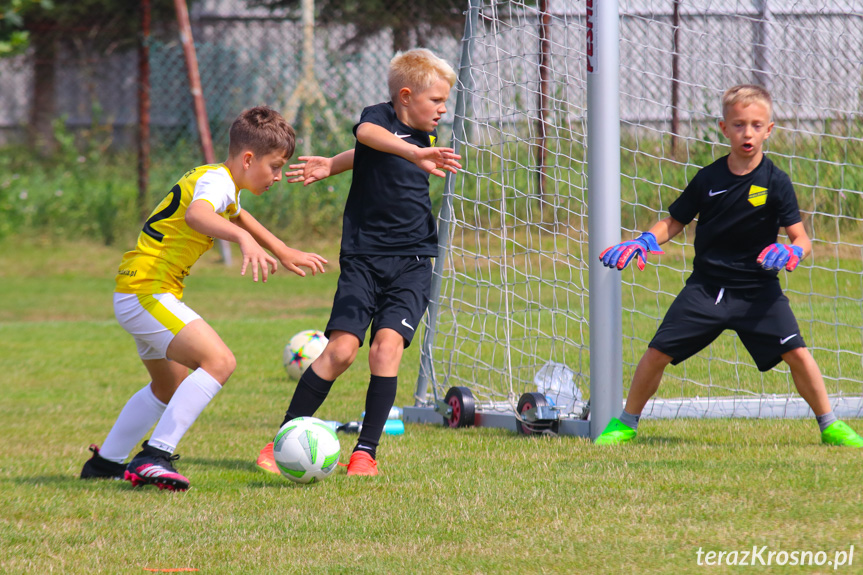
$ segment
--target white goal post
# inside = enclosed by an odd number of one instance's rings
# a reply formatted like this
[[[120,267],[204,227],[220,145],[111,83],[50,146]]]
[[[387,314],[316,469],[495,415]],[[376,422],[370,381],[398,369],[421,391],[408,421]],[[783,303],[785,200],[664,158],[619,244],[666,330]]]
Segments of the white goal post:
[[[720,3],[707,0],[525,1],[469,0],[459,66],[452,145],[463,157],[464,170],[447,178],[439,221],[440,251],[435,263],[432,300],[425,322],[414,406],[404,409],[405,420],[504,427],[528,433],[552,432],[595,437],[621,408],[635,365],[691,269],[693,224],[666,246],[666,256],[652,256],[643,273],[631,266],[619,274],[601,267],[597,255],[606,247],[646,229],[667,213],[667,208],[698,169],[728,152],[717,126],[720,94],[734,83],[760,83],[772,90],[776,126],[766,152],[793,180],[814,252],[796,271],[781,278],[806,341],[823,372],[835,411],[841,418],[863,415],[863,109],[863,9],[840,0],[742,0]],[[802,417],[810,415],[784,364],[761,374],[735,334],[727,332],[697,356],[667,370],[659,392],[643,413],[645,417]]]

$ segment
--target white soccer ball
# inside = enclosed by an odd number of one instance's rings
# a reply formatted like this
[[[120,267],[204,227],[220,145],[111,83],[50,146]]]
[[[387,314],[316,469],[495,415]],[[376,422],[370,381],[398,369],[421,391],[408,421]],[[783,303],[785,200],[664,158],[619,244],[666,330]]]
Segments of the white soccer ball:
[[[283,358],[283,363],[289,377],[298,380],[302,374],[314,360],[318,358],[323,351],[327,344],[328,340],[323,332],[315,330],[304,330],[294,335],[284,349]]]
[[[340,453],[340,443],[333,429],[322,420],[312,417],[298,417],[286,423],[281,427],[274,440],[274,459],[282,475],[297,483],[306,484],[322,481],[337,469]]]

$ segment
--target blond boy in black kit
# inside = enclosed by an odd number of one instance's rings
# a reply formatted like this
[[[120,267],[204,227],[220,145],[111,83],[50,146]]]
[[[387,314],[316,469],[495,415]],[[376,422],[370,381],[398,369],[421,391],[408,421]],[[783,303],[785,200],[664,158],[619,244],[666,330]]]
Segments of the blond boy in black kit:
[[[302,375],[282,423],[297,417],[314,415],[327,396],[335,379],[350,367],[371,325],[369,359],[370,377],[362,429],[348,466],[347,475],[377,475],[377,448],[385,422],[396,397],[398,371],[403,352],[410,343],[428,305],[433,258],[438,248],[436,224],[429,196],[429,175],[444,176],[444,170],[454,172],[461,167],[452,149],[435,147],[438,121],[446,112],[446,102],[457,77],[450,66],[427,49],[415,49],[396,56],[389,65],[388,84],[391,101],[365,108],[354,130],[357,146],[332,158],[308,157],[287,176],[308,184],[353,168],[353,178],[344,214],[338,287],[326,333],[330,341],[321,355]],[[273,458],[273,443],[265,445],[256,464],[265,471],[279,473]]]

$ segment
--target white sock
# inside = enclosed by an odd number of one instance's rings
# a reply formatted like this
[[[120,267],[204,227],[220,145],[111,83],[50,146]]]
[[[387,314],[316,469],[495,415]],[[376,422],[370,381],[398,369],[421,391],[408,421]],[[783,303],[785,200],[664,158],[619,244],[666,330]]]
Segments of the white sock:
[[[150,446],[172,453],[183,436],[200,414],[221,388],[221,384],[202,368],[198,368],[183,380],[170,401],[164,413],[157,424],[149,441]]]
[[[123,462],[155,423],[159,420],[167,406],[152,394],[150,382],[128,400],[118,417],[114,425],[100,448],[99,455],[108,460],[118,463]]]

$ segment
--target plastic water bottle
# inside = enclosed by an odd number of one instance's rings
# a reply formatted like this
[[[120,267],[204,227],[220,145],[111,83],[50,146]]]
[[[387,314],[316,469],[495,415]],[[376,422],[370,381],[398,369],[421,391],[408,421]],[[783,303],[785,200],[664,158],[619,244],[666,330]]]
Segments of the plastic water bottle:
[[[385,424],[384,428],[384,432],[390,435],[403,435],[405,431],[404,422],[399,419],[389,419]]]
[[[402,420],[403,411],[401,407],[394,406],[390,409],[387,420]],[[361,418],[365,417],[366,413],[364,410],[361,414]]]
[[[575,373],[564,364],[549,361],[540,368],[534,378],[534,382],[539,392],[545,395],[550,404],[558,407],[563,414],[571,412],[576,401],[580,401],[582,397],[581,392],[575,384],[573,380]]]
[[[362,423],[358,421],[352,421],[341,425],[337,430],[347,433],[359,433],[362,427]]]
[[[336,431],[347,433],[360,433],[362,428],[362,422],[358,421],[354,421],[343,423],[326,421],[328,425],[336,424]],[[384,426],[384,433],[391,435],[403,435],[405,430],[403,421],[399,420],[387,420]]]
[[[324,420],[323,423],[324,423],[334,431],[332,432],[337,432],[339,429],[343,424],[340,422],[332,420]]]

